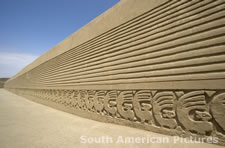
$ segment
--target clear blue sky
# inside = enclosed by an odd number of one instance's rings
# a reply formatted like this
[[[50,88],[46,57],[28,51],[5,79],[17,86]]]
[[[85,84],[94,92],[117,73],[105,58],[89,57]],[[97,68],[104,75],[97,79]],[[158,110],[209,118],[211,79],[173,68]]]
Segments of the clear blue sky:
[[[114,5],[120,1],[118,0],[0,0],[0,77],[9,77],[13,75],[26,65],[33,61],[36,58],[41,55],[54,46],[86,24],[110,8]],[[5,61],[10,60],[10,63]]]

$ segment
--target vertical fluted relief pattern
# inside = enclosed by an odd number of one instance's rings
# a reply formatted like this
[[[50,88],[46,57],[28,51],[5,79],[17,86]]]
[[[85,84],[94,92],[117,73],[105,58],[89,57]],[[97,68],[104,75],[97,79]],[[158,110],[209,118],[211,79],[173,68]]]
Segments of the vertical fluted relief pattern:
[[[172,135],[202,137],[208,137],[213,136],[219,138],[219,144],[225,145],[225,117],[224,119],[225,108],[225,1],[221,0],[184,0],[180,1],[176,0],[161,0],[158,5],[140,14],[136,13],[132,19],[127,20],[116,26],[54,57],[7,81],[5,87],[11,91],[35,101],[81,116],[105,122],[110,122],[142,128],[148,130]],[[123,9],[123,4],[115,8]],[[129,3],[136,2],[135,0],[130,0]],[[152,0],[152,3],[157,3],[156,0]],[[126,5],[126,1],[122,2]],[[126,17],[122,15],[118,17]]]

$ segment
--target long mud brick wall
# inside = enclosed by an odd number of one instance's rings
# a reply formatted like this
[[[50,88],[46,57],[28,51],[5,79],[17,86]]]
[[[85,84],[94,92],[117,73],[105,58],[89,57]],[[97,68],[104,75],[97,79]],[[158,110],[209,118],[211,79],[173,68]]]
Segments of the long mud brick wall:
[[[108,122],[140,128],[155,132],[172,135],[200,137],[218,137],[220,145],[225,145],[225,30],[225,0],[220,0],[124,0],[116,5],[50,50],[5,83],[6,89],[34,101],[84,117],[104,122]]]

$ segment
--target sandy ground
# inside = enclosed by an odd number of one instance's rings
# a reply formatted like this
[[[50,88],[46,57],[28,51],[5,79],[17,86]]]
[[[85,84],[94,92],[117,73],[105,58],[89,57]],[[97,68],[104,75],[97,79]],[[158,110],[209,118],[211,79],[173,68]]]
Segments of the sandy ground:
[[[180,140],[175,143],[175,138],[173,137],[150,132],[133,128],[117,125],[103,123],[75,116],[71,114],[56,110],[52,108],[39,104],[35,103],[24,98],[11,93],[3,89],[0,89],[0,148],[71,148],[97,148],[110,147],[117,148],[115,147],[136,148],[140,147],[143,148],[172,148],[176,147],[183,148],[198,148],[202,147],[207,148],[223,148],[220,146],[204,143],[196,144],[190,143],[186,144]],[[133,140],[125,142],[125,138],[131,139]]]

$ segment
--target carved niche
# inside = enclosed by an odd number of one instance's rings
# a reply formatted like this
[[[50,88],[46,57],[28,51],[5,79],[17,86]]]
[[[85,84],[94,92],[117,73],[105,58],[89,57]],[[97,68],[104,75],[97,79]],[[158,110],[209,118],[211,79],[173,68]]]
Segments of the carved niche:
[[[133,105],[136,116],[140,119],[143,124],[146,120],[146,122],[151,123],[152,121],[152,95],[150,90],[139,90],[141,91],[137,91],[134,96],[133,101]]]
[[[175,109],[175,105],[174,105],[176,100],[176,96],[175,96],[174,92],[170,91],[165,91],[163,92],[158,92],[154,95],[152,100],[154,101],[152,102],[153,108],[153,113],[156,120],[159,124],[161,126],[167,128],[173,129],[177,127],[177,123],[175,117],[176,116]]]
[[[117,109],[119,114],[124,118],[128,120],[132,120],[132,122],[135,118],[135,115],[133,111],[133,106],[132,102],[134,95],[133,96],[133,91],[121,91],[118,96],[117,101],[116,99],[117,103]]]
[[[182,96],[178,99],[177,106],[177,113],[178,119],[182,125],[184,129],[190,132],[195,133],[202,135],[205,135],[213,130],[213,124],[208,120],[211,120],[212,117],[211,116],[209,113],[207,105],[205,98],[205,92],[203,91],[194,91],[187,93]]]

